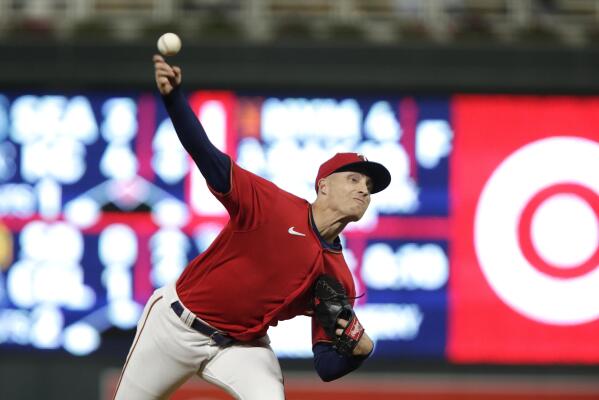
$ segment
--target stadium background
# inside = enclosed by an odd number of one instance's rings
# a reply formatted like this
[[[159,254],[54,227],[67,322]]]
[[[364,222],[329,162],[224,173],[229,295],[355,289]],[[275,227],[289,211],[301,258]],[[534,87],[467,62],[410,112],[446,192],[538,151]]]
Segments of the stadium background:
[[[31,317],[39,303],[19,307],[9,283],[17,261],[24,259],[21,230],[34,220],[50,223],[66,219],[66,202],[99,182],[101,157],[110,146],[107,134],[84,154],[88,171],[98,171],[64,192],[60,205],[41,203],[27,219],[11,211],[7,185],[19,183],[40,189],[45,174],[34,168],[27,179],[22,169],[26,139],[19,142],[15,133],[15,100],[59,96],[68,103],[84,95],[97,116],[108,99],[133,99],[140,116],[142,104],[151,112],[145,145],[136,129],[127,143],[141,159],[165,114],[155,96],[151,61],[157,37],[165,30],[180,33],[184,49],[172,61],[183,67],[185,86],[199,112],[205,102],[216,101],[239,124],[223,128],[222,144],[239,153],[240,140],[257,136],[266,147],[271,144],[251,116],[268,101],[317,103],[319,99],[353,99],[365,126],[358,136],[376,143],[377,154],[400,142],[409,163],[405,182],[418,182],[419,204],[416,211],[387,204],[379,206],[374,242],[398,253],[403,245],[435,245],[449,263],[447,280],[436,286],[430,275],[419,276],[434,289],[431,293],[383,280],[374,268],[370,277],[364,278],[366,238],[373,236],[366,227],[347,233],[348,246],[362,259],[362,280],[373,303],[420,304],[429,324],[414,344],[403,338],[378,342],[379,356],[340,382],[323,386],[317,382],[309,359],[282,358],[290,398],[318,398],[319,393],[343,393],[344,397],[450,399],[599,398],[599,345],[596,313],[569,324],[546,322],[552,318],[552,302],[532,289],[529,297],[545,304],[542,324],[535,315],[525,318],[485,284],[472,249],[472,220],[482,186],[502,160],[526,144],[556,136],[576,137],[574,156],[581,143],[591,147],[599,141],[597,97],[599,93],[597,37],[598,3],[592,0],[566,1],[434,0],[430,1],[222,0],[155,1],[43,1],[3,0],[0,6],[1,36],[0,90],[5,128],[1,135],[3,167],[14,161],[15,171],[2,176],[2,272],[0,368],[0,399],[107,398],[134,331],[105,326],[98,349],[77,357],[65,345],[46,342],[29,339],[18,342],[19,327],[9,327],[10,317],[19,308]],[[432,167],[416,154],[420,123],[433,121],[433,138],[450,143],[448,149],[434,151]],[[584,220],[584,206],[561,202],[583,213],[581,232],[568,225],[585,252],[598,246],[595,228]],[[597,171],[591,154],[579,183],[588,176],[591,194],[581,194],[597,217]],[[220,398],[196,379],[174,398]],[[566,309],[561,318],[577,319],[567,306],[596,308],[597,298],[585,293],[580,298],[563,300]],[[212,211],[198,210],[194,222],[223,223]],[[184,193],[194,180],[185,178],[185,183],[164,189],[191,203]],[[98,265],[90,264],[88,241],[81,266],[84,276],[98,272]],[[74,307],[59,308],[65,320],[80,318]],[[571,216],[566,212],[548,227],[559,231]],[[114,201],[101,212],[121,212],[128,207]],[[383,251],[372,255],[372,264],[390,262]],[[557,255],[579,260],[576,246]],[[150,276],[133,297],[142,303]],[[99,297],[107,287],[99,280],[91,286]],[[552,169],[547,155],[534,168]],[[507,203],[517,193],[508,188],[501,199]],[[139,176],[159,174],[140,165]],[[310,127],[321,141],[328,131]],[[400,128],[389,129],[389,111]],[[54,244],[50,233],[37,244]],[[418,264],[442,265],[429,257]],[[300,130],[295,144],[307,145]],[[368,114],[382,118],[368,126]],[[44,195],[55,193],[57,185],[49,185]],[[578,186],[564,190],[580,195]],[[137,211],[148,211],[152,205],[144,204]],[[131,221],[121,214],[114,221]]]

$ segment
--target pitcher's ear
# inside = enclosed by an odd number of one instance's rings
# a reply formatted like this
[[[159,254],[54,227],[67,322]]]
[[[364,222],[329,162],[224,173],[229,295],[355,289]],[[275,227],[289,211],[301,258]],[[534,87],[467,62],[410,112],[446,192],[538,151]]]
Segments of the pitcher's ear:
[[[328,184],[326,178],[323,178],[319,180],[318,185],[319,191],[317,192],[324,194],[322,195],[326,195],[328,190]]]

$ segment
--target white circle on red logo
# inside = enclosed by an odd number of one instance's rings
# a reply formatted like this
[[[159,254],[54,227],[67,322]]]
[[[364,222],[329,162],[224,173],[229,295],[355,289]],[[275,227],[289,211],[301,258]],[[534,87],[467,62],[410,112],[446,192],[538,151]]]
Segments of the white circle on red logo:
[[[599,318],[599,143],[579,137],[552,137],[527,144],[510,155],[496,168],[482,190],[475,213],[474,230],[475,251],[484,275],[495,293],[510,307],[528,318],[548,324],[567,325],[586,323]]]

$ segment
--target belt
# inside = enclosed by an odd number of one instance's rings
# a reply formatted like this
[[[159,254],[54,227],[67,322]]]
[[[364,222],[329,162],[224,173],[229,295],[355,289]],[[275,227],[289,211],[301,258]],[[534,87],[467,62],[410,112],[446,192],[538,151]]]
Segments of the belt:
[[[193,329],[209,337],[220,347],[226,347],[234,343],[236,340],[228,335],[209,326],[197,318],[194,318],[190,326]],[[179,301],[176,301],[171,304],[171,307],[177,316],[181,317],[185,309]]]

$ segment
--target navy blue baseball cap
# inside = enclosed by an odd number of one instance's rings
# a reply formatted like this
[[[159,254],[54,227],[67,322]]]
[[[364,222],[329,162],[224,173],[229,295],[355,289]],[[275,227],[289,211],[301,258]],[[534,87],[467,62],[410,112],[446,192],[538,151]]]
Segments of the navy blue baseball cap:
[[[315,182],[315,189],[318,193],[318,182],[322,179],[336,172],[352,171],[359,172],[371,178],[373,185],[372,193],[376,193],[385,189],[391,183],[391,176],[389,171],[382,164],[370,161],[364,156],[358,153],[338,153],[322,164],[319,169]]]

